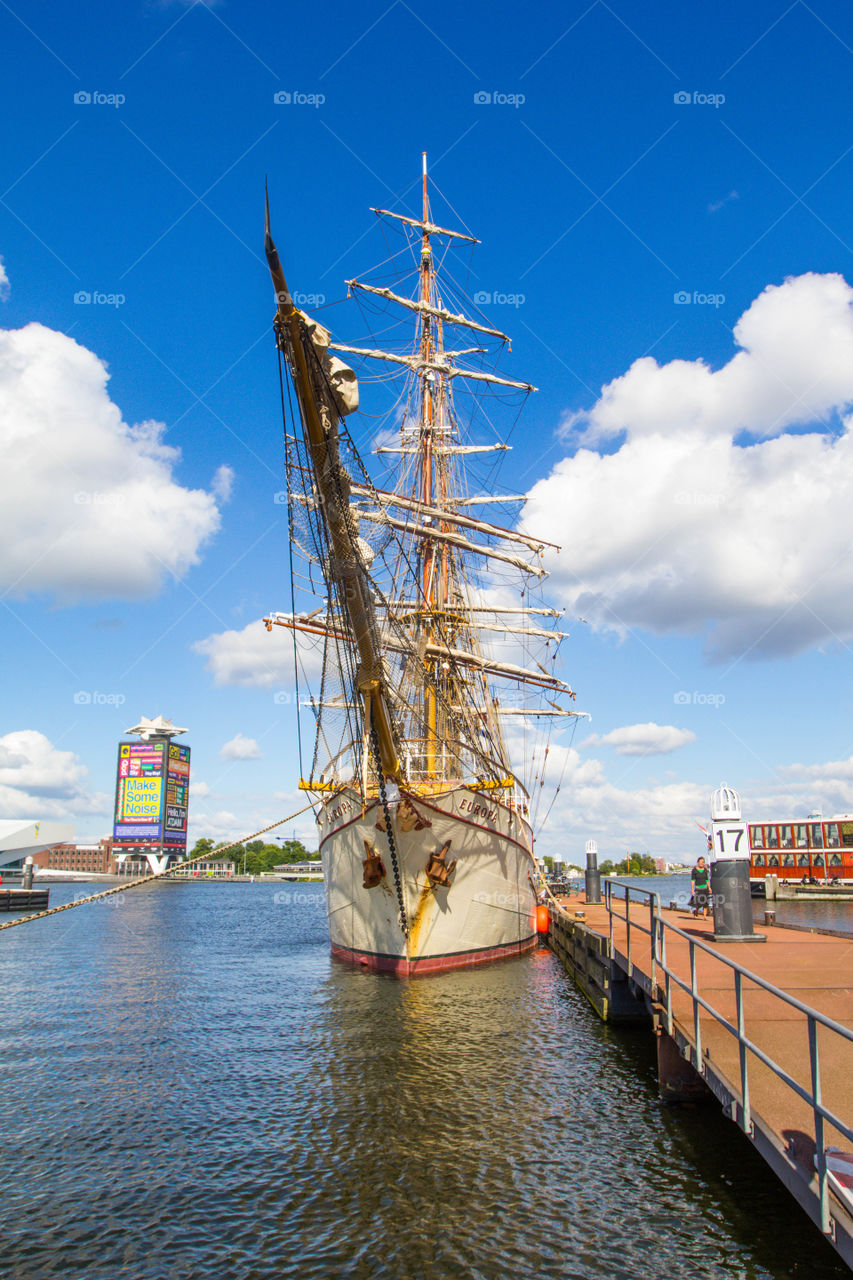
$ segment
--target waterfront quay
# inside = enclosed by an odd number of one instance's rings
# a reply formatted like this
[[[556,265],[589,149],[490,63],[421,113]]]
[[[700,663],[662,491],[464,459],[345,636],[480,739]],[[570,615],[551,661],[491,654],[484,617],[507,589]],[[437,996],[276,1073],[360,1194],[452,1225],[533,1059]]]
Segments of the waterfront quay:
[[[0,912],[40,911],[47,909],[49,902],[49,889],[41,886],[37,889],[15,888],[0,888]]]
[[[662,1099],[719,1104],[728,1122],[735,1123],[849,1267],[853,1268],[853,1140],[850,1081],[853,1074],[853,991],[849,979],[853,937],[768,925],[764,944],[713,941],[714,920],[695,918],[682,908],[661,906],[655,894],[625,884],[607,883],[604,903],[587,904],[583,895],[550,903],[548,942],[602,1019],[609,1022],[649,1021],[656,1037],[659,1086]]]
[[[5,1185],[2,1209],[3,1275],[18,1280],[208,1280],[323,1280],[344,1276],[361,1280],[732,1280],[846,1280],[846,1265],[790,1200],[741,1131],[711,1108],[661,1105],[654,1038],[645,1022],[620,1028],[601,1021],[553,951],[543,946],[516,960],[409,981],[372,975],[331,958],[323,885],[200,881],[191,889],[161,881],[2,933],[4,1010],[0,1041],[14,1096],[0,1113]],[[84,885],[52,884],[51,904],[74,901]]]

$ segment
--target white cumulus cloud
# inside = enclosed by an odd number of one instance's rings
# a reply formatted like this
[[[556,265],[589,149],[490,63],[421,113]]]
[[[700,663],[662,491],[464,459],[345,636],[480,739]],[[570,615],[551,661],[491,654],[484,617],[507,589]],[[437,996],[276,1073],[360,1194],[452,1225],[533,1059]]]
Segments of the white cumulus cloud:
[[[181,575],[198,560],[200,547],[216,532],[220,521],[216,498],[230,485],[229,468],[219,469],[213,493],[181,486],[173,476],[180,452],[163,443],[164,424],[149,422],[128,426],[107,393],[108,371],[98,356],[68,337],[34,322],[19,330],[0,330],[0,437],[5,459],[0,476],[0,535],[5,549],[0,566],[0,585],[20,595],[49,591],[62,603],[110,597],[137,598],[155,593],[166,574]]]
[[[256,740],[245,736],[238,732],[234,738],[224,744],[219,753],[221,759],[228,761],[260,759],[262,754]]]
[[[619,727],[604,735],[592,735],[585,740],[584,746],[602,745],[613,747],[618,755],[641,756],[670,753],[695,740],[697,736],[692,731],[669,725],[659,725],[652,722]]]
[[[73,813],[93,813],[110,807],[107,797],[89,794],[85,785],[89,771],[74,753],[57,749],[44,734],[35,730],[18,730],[0,736],[0,817],[26,817],[64,818]]]
[[[223,464],[217,470],[213,478],[211,489],[214,496],[222,503],[227,502],[231,497],[235,475],[234,471],[230,466]]]
[[[286,693],[294,687],[293,632],[286,628],[274,626],[269,633],[261,620],[255,620],[240,630],[229,630],[214,634],[193,644],[193,650],[207,658],[206,666],[213,676],[215,685],[276,689]],[[300,665],[300,677],[304,676],[309,680],[318,676],[321,668],[322,644],[320,638],[297,632],[297,649]]]
[[[8,298],[10,291],[10,283],[9,279],[2,256],[0,256],[0,300],[4,301]]]
[[[766,289],[744,313],[733,332],[739,351],[717,372],[702,361],[640,359],[607,387],[589,413],[573,416],[566,426],[580,446],[532,489],[523,514],[524,526],[558,542],[567,550],[548,562],[560,601],[598,626],[621,631],[636,627],[656,632],[705,633],[714,658],[789,654],[820,644],[853,638],[853,417],[840,420],[853,401],[853,290],[840,275],[807,274]]]
[[[228,810],[223,809],[210,813],[202,813],[192,814],[189,821],[190,848],[200,838],[211,838],[217,843],[229,842],[239,838],[242,834],[244,825],[236,814]]]

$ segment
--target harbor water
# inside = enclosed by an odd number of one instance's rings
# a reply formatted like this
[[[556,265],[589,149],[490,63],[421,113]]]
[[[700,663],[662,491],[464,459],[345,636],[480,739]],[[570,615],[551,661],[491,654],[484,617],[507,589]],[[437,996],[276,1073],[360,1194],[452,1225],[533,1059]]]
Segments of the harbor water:
[[[752,899],[752,910],[756,927],[764,928],[764,913],[768,906],[776,912],[777,925],[790,925],[807,928],[819,928],[853,933],[853,901],[824,901],[812,899],[792,900],[779,899],[768,902],[762,897]],[[687,908],[690,895],[690,876],[684,874],[677,876],[619,877],[619,881],[658,895],[662,906],[667,907],[673,900]]]
[[[603,1025],[549,951],[478,970],[407,981],[367,974],[330,960],[321,885],[257,884],[156,884],[1,934],[4,1086],[2,1107],[4,1275],[19,1280],[74,1276],[75,1280],[313,1277],[469,1277],[490,1280],[516,1275],[594,1280],[829,1280],[850,1274],[733,1125],[714,1107],[671,1107],[658,1100],[653,1036],[647,1027],[623,1030]],[[81,893],[82,885],[51,887],[52,906]]]

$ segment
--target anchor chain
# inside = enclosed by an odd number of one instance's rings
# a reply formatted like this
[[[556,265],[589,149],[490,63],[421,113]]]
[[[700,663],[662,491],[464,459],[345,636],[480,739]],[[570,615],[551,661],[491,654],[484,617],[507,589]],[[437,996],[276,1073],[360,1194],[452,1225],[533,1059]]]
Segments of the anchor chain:
[[[402,880],[392,826],[390,810],[387,799],[377,730],[371,713],[370,722],[370,739],[378,781],[379,794],[385,821],[385,832],[388,844],[399,908],[399,921],[404,936],[408,939],[409,931],[407,915],[404,901]]]

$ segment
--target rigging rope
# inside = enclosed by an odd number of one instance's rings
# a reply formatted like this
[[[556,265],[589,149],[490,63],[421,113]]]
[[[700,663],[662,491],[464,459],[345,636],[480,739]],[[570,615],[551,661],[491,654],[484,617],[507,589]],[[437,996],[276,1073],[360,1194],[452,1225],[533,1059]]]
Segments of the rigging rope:
[[[211,857],[211,853],[222,854],[229,850],[256,838],[313,808],[313,803],[309,803],[293,813],[252,834],[235,841],[228,845],[183,861],[165,870],[68,903],[24,916],[12,921],[0,923],[0,931],[50,916],[106,898],[168,877],[178,870]]]
[[[290,453],[285,406],[283,360],[279,321],[276,316],[275,327],[279,377],[282,421],[284,430],[285,456],[285,471],[287,490],[290,582],[291,588],[291,614],[295,620],[295,581],[293,555],[294,533],[294,520],[293,503],[290,491]],[[300,707],[298,657],[296,631],[292,631],[295,692],[296,700],[296,717],[297,739],[300,777],[304,776]],[[288,399],[295,440],[295,422],[290,394],[290,384],[288,380]]]

